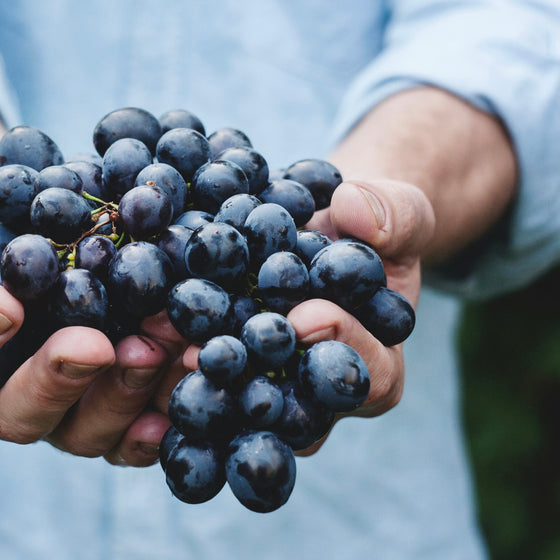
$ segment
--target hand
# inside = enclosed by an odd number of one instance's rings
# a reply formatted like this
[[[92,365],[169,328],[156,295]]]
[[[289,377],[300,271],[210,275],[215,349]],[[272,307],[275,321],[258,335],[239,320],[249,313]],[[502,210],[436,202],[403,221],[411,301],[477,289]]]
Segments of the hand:
[[[103,456],[112,463],[143,466],[157,461],[157,446],[169,423],[165,415],[144,410],[158,383],[168,359],[167,353],[162,346],[143,337],[127,337],[114,348],[109,341],[100,331],[84,327],[68,327],[53,334],[37,352],[15,371],[0,390],[0,439],[25,444],[42,439],[67,452],[88,457]],[[23,322],[24,314],[22,305],[0,286],[0,330],[0,347],[12,338]]]

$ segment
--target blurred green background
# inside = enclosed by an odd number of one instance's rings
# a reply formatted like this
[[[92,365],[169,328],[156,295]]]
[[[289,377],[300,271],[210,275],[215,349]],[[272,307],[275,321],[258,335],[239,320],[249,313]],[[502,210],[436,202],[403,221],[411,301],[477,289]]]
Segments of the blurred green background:
[[[459,334],[459,345],[462,362],[462,381],[464,393],[464,420],[474,473],[481,524],[493,560],[560,560],[560,270],[555,270],[537,283],[525,290],[491,302],[467,305]]]

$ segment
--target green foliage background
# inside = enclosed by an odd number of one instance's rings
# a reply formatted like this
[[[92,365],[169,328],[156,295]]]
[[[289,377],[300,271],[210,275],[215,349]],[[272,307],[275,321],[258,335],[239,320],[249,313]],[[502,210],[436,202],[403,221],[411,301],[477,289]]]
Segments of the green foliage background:
[[[464,417],[477,491],[481,524],[493,560],[560,560],[560,271],[555,271],[524,291],[488,303],[470,304],[466,307],[459,338],[463,371]]]

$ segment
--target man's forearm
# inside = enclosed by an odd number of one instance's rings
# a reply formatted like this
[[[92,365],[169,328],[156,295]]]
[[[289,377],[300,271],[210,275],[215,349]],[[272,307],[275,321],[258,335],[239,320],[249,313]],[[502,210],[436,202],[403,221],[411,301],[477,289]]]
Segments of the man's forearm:
[[[497,120],[474,108],[458,98],[440,90],[426,87],[407,91],[392,97],[373,109],[355,128],[332,154],[331,160],[338,166],[346,180],[371,180],[382,177],[409,182],[421,188],[432,203],[436,219],[435,234],[422,255],[427,260],[439,260],[456,252],[480,235],[501,216],[515,193],[517,170],[515,157],[511,143],[503,127]]]

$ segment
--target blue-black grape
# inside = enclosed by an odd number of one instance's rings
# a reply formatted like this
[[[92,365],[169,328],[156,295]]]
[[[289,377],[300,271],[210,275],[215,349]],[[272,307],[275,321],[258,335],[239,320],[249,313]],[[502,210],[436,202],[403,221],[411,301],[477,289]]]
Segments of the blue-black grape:
[[[187,183],[190,183],[197,169],[212,159],[211,149],[207,139],[200,133],[193,129],[187,128],[173,128],[161,136],[157,144],[156,151],[157,158],[159,162],[166,163],[177,169]]]
[[[98,164],[91,161],[76,161],[66,162],[63,166],[75,172],[80,178],[82,182],[82,190],[92,196],[104,200],[110,200],[110,194],[103,183],[102,174],[102,161],[100,158]]]
[[[100,235],[90,235],[83,238],[76,246],[75,263],[76,267],[88,270],[102,281],[106,280],[108,273],[109,264],[118,251],[115,245],[108,237]]]
[[[276,203],[285,208],[291,215],[297,227],[302,227],[310,220],[315,211],[315,202],[308,188],[295,181],[287,179],[279,179],[271,182],[258,196],[263,202]]]
[[[301,385],[320,402],[335,412],[348,412],[357,408],[363,404],[368,395],[370,386],[370,379],[367,367],[360,355],[351,347],[339,341],[330,340],[315,343],[305,352],[300,361],[298,375]]]
[[[161,134],[161,127],[157,118],[147,111],[141,108],[133,107],[127,107],[114,110],[107,114],[96,124],[93,134],[93,143],[98,153],[103,157],[107,150],[118,139],[129,138],[138,140],[148,147],[152,154],[155,154],[155,148]]]
[[[250,194],[257,195],[265,189],[269,183],[269,170],[267,161],[259,152],[252,148],[248,147],[231,147],[218,154],[217,160],[225,160],[234,163],[242,169],[248,181],[248,191]]]
[[[188,504],[198,504],[206,502],[217,495],[224,486],[226,481],[223,455],[218,448],[208,442],[191,442],[186,438],[182,438],[174,447],[165,461],[166,467],[166,483],[175,497]]]
[[[39,173],[34,169],[25,165],[15,164],[8,164],[0,167],[0,221],[15,232],[20,232],[24,233],[28,231],[30,226],[29,210],[32,202],[38,191],[35,185],[35,179]]]
[[[154,185],[162,189],[169,198],[173,206],[173,217],[175,218],[184,212],[187,202],[188,193],[185,181],[181,175],[176,169],[169,165],[164,163],[153,163],[140,171],[135,180],[135,186],[146,185],[144,184]]]
[[[167,310],[170,321],[178,332],[187,340],[194,342],[202,343],[212,337],[222,334],[226,334],[231,331],[231,303],[227,292],[215,283],[207,280],[195,278],[189,278],[175,285],[169,292],[167,300]]]
[[[173,224],[182,226],[187,227],[192,230],[194,230],[203,225],[214,221],[214,217],[212,214],[201,210],[194,209],[186,211],[173,220]]]
[[[173,213],[173,205],[164,190],[154,185],[140,185],[133,188],[124,194],[118,205],[118,213],[126,231],[135,239],[144,240],[161,233],[170,225]]]
[[[86,199],[69,189],[56,187],[52,187],[38,193],[33,200],[30,207],[30,221],[35,231],[61,244],[73,242],[84,232],[92,227],[91,208]]]
[[[273,433],[269,431],[247,431],[236,436],[228,446],[226,462],[226,478],[233,493],[244,506],[253,511],[263,513],[274,511],[287,502],[295,485],[296,471],[296,463],[292,449]]]
[[[386,287],[380,287],[370,299],[355,311],[355,315],[370,332],[385,346],[393,346],[406,340],[413,330],[415,325],[415,312],[409,301],[399,293]]]
[[[159,451],[160,465],[165,472],[167,465],[167,460],[169,456],[173,450],[184,437],[172,424],[166,431],[160,442]]]
[[[167,254],[173,264],[175,271],[177,280],[181,280],[186,279],[190,275],[187,269],[185,259],[185,252],[186,246],[194,230],[184,226],[175,224],[170,226],[160,234],[157,240],[157,246]]]
[[[35,300],[46,294],[55,283],[59,274],[59,266],[57,253],[50,242],[42,236],[34,234],[23,234],[13,239],[4,249],[0,262],[0,270],[3,286],[15,297],[21,301],[28,301]]]
[[[35,185],[38,192],[54,187],[68,189],[78,194],[81,194],[83,187],[83,182],[79,175],[71,169],[63,165],[57,165],[44,168],[38,174],[35,179]]]
[[[208,141],[211,148],[212,158],[214,159],[226,149],[234,147],[246,147],[251,148],[252,144],[247,135],[243,132],[237,129],[229,127],[224,127],[215,131],[208,136]]]
[[[201,372],[218,385],[225,385],[232,382],[242,374],[245,368],[247,361],[247,352],[245,347],[240,340],[230,335],[220,335],[212,338],[203,344],[199,352],[198,359],[198,368]]]
[[[278,384],[266,376],[258,375],[249,380],[245,385],[241,391],[238,398],[240,408],[246,419],[249,426],[255,428],[263,428],[268,427],[278,420],[282,412],[284,404],[284,399],[282,391]]]
[[[332,242],[327,236],[316,230],[304,229],[297,232],[297,244],[294,251],[302,260],[307,267],[309,267],[313,259],[318,252],[325,247],[331,244]]]
[[[190,189],[191,198],[196,208],[214,214],[218,211],[223,202],[233,195],[242,194],[248,194],[249,190],[249,184],[246,176],[242,169],[234,163],[226,161],[212,161],[201,166],[196,172],[193,177]]]
[[[29,126],[17,126],[5,132],[0,141],[0,166],[11,164],[19,164],[27,166],[39,171],[48,166],[62,164],[64,160],[62,153],[57,145],[50,137],[40,130],[35,127]]]
[[[214,221],[226,223],[233,226],[243,234],[245,221],[252,210],[263,203],[256,197],[249,194],[238,194],[232,196],[223,202],[218,211],[214,217]]]
[[[241,332],[243,326],[250,317],[259,313],[261,309],[259,303],[251,296],[243,294],[230,294],[230,298],[232,307],[232,333],[236,336],[240,336]]]
[[[189,111],[182,109],[176,109],[172,110],[169,110],[160,115],[159,120],[162,130],[162,134],[174,128],[191,128],[198,131],[203,135],[206,135],[205,128],[202,122],[196,115]]]

